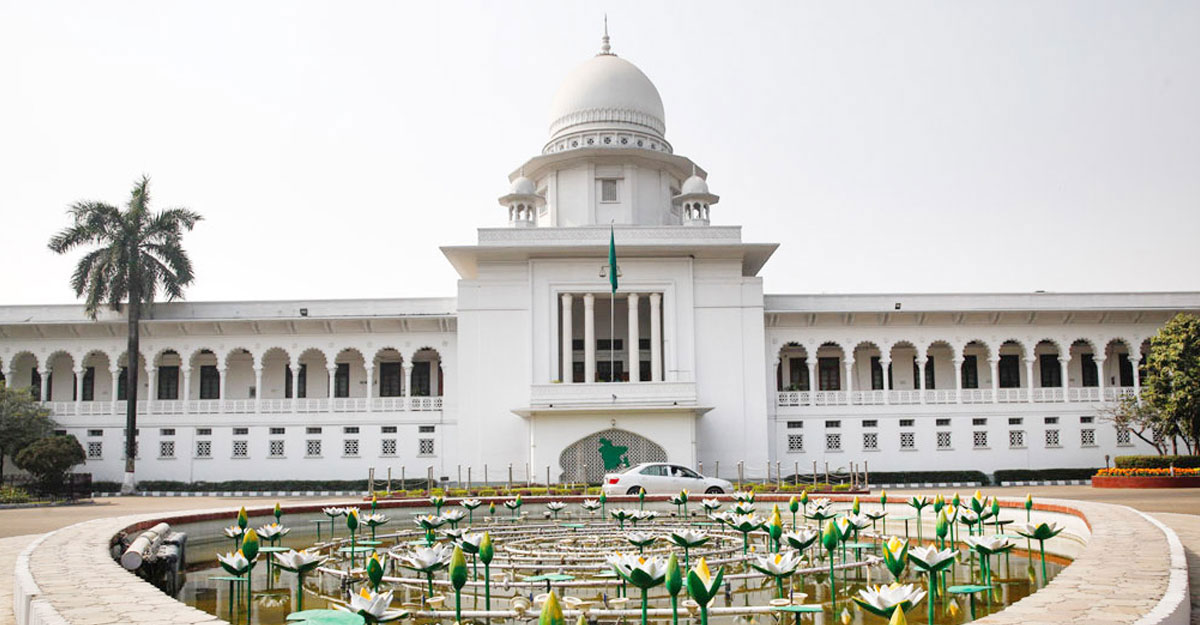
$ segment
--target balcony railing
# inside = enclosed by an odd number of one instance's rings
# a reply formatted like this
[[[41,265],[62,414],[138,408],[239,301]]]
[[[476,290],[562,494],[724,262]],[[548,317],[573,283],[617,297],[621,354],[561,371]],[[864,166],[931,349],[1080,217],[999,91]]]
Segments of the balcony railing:
[[[599,406],[694,406],[697,402],[696,384],[692,382],[665,382],[537,384],[531,386],[531,406],[563,408]]]
[[[782,407],[827,406],[855,405],[864,406],[897,405],[913,405],[922,403],[922,395],[925,404],[946,404],[1029,403],[1031,394],[1033,403],[1064,403],[1064,393],[1062,388],[1001,388],[994,391],[990,389],[950,389],[905,390],[833,391],[780,391],[776,393],[776,406]],[[1131,396],[1135,393],[1131,387],[1110,387],[1102,390],[1097,387],[1068,388],[1065,401],[1073,403],[1091,403],[1112,402],[1123,396]]]
[[[443,397],[338,398],[191,400],[138,400],[138,414],[154,415],[217,414],[291,414],[298,413],[307,414],[328,412],[347,413],[368,413],[368,401],[371,410],[377,412],[440,411],[443,407]],[[42,403],[56,416],[98,416],[121,415],[126,411],[126,401],[53,401]]]

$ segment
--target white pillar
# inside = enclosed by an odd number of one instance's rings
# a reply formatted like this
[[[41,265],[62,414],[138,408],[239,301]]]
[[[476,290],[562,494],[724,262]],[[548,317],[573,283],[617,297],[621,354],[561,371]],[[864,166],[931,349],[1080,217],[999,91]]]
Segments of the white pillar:
[[[121,370],[119,366],[110,367],[111,381],[111,392],[112,412],[116,414],[116,403],[118,400],[118,392]]]
[[[157,389],[158,366],[152,363],[148,368],[147,383],[148,381],[148,389],[146,395],[147,408],[148,412],[153,412],[155,403],[157,399]]]
[[[298,359],[292,362],[291,370],[292,372],[292,392],[293,406],[299,398],[298,390],[299,392],[300,364]]]
[[[596,381],[595,372],[596,367],[595,356],[595,329],[594,308],[595,298],[593,294],[588,293],[583,296],[584,306],[584,320],[585,366],[584,383],[593,383]]]
[[[1060,354],[1059,360],[1060,362],[1062,385],[1061,383],[1063,402],[1069,401],[1068,393],[1069,385],[1069,380],[1068,376],[1069,366],[1071,359],[1069,354],[1064,355]]]
[[[807,365],[809,372],[809,405],[814,405],[815,403],[816,392],[818,388],[817,369],[817,360],[814,354],[807,357]]]
[[[884,404],[890,404],[889,390],[891,377],[890,368],[891,361],[880,358],[880,364],[882,375]]]
[[[402,364],[403,374],[404,378],[402,382],[403,397],[407,398],[411,397],[412,377],[413,367],[411,363],[406,362]]]
[[[853,392],[853,367],[855,362],[853,358],[847,358],[844,360],[845,378],[845,384],[843,384],[844,389],[848,394]]]
[[[263,394],[262,381],[262,366],[260,365],[254,367],[255,381],[255,395],[254,410],[256,414],[261,412],[261,399]]]
[[[83,380],[86,372],[86,368],[75,369],[75,402],[78,403],[83,401]]]
[[[956,394],[956,403],[962,403],[962,366],[966,359],[961,356],[957,356],[953,359],[955,375],[954,373]]]
[[[1128,356],[1130,360],[1132,371],[1132,375],[1133,389],[1135,396],[1140,404],[1140,361],[1141,357],[1139,353],[1131,351]]]
[[[998,391],[999,387],[998,372],[998,367],[1000,360],[997,356],[988,360],[990,366],[992,397],[992,403],[998,403]]]
[[[185,414],[189,412],[190,398],[191,372],[191,367],[186,364],[181,365],[183,379],[182,396],[182,412]]]
[[[219,386],[218,401],[220,413],[224,413],[225,409],[227,388],[227,383],[226,368],[222,367],[218,365]]]
[[[561,313],[562,326],[561,349],[561,382],[565,384],[573,382],[573,294],[565,293],[561,295]]]
[[[640,382],[639,316],[638,311],[639,295],[631,292],[628,296],[628,340],[629,368],[629,382]]]
[[[661,293],[652,293],[649,295],[650,309],[651,375],[651,381],[663,381],[663,367],[661,341],[662,337],[661,316]]]
[[[1103,401],[1106,387],[1106,377],[1104,369],[1104,365],[1106,358],[1102,356],[1097,358],[1093,355],[1093,360],[1097,375],[1100,401]]]
[[[1027,400],[1030,404],[1034,402],[1033,389],[1034,389],[1033,380],[1034,366],[1035,358],[1027,358],[1025,359],[1027,378],[1027,389],[1028,395]]]
[[[327,366],[328,380],[328,390],[327,394],[328,400],[328,411],[333,413],[333,408],[335,396],[335,383],[337,367],[335,362],[332,366]]]
[[[39,392],[41,401],[46,402],[52,395],[50,387],[52,382],[51,375],[51,371],[47,369],[39,371],[41,382]]]
[[[366,412],[373,412],[373,388],[374,378],[373,379],[374,366],[373,361],[370,365],[365,367],[367,388],[366,395]]]
[[[925,372],[927,364],[926,359],[924,354],[918,352],[914,357],[916,362],[918,375],[918,380],[915,381],[914,386],[918,391],[919,403],[926,404],[925,389]]]

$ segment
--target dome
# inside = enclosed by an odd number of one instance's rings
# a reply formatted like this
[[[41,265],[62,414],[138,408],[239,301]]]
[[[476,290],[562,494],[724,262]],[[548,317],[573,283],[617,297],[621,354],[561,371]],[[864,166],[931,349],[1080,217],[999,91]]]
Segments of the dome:
[[[511,186],[510,194],[517,195],[534,195],[537,193],[535,183],[525,176],[520,176],[514,180]]]
[[[612,54],[601,53],[577,67],[560,86],[552,102],[549,121],[552,140],[577,130],[622,129],[646,133],[661,139],[665,132],[665,115],[661,97],[657,89],[647,76],[633,64]]]
[[[681,195],[702,194],[706,195],[710,193],[706,181],[702,178],[696,175],[692,175],[683,182],[681,189]]]

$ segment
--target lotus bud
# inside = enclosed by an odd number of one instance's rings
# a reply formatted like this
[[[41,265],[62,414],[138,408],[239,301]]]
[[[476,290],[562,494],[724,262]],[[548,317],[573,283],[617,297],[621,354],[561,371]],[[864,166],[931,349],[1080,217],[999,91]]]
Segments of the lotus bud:
[[[886,506],[887,500],[887,495],[886,490],[881,490],[880,499],[880,504]]]
[[[838,546],[840,539],[840,533],[835,523],[831,520],[828,520],[822,533],[821,542],[825,549],[832,552]]]
[[[378,504],[377,497],[374,493],[372,496],[371,505],[372,512],[376,511]]]
[[[791,496],[788,503],[789,511],[794,514],[800,509],[800,504],[795,496]]]
[[[854,515],[860,514],[860,501],[858,496],[855,496],[852,505],[852,511]]]
[[[282,508],[278,502],[276,502],[274,507],[274,511],[273,513],[276,519],[277,524],[280,520],[282,515]]]
[[[888,625],[907,625],[906,617],[905,616],[903,610],[899,609],[894,610],[890,619]]]
[[[543,605],[538,621],[538,625],[564,625],[564,620],[563,612],[556,592],[552,590]]]
[[[993,497],[991,504],[991,511],[992,515],[998,515],[1000,510],[1000,506],[997,499]]]
[[[480,542],[479,547],[478,557],[485,565],[490,564],[494,556],[494,546],[490,534],[485,532],[483,537]]]
[[[809,500],[808,490],[804,490],[806,491],[802,491],[800,498],[801,503],[806,506]]]
[[[1033,506],[1033,502],[1031,494],[1027,494],[1026,500],[1025,501],[1024,506],[1027,511],[1031,510]]]
[[[956,492],[953,496],[952,501],[951,503],[956,507],[960,506],[961,502],[961,500],[960,495]]]
[[[383,578],[384,572],[383,566],[378,557],[378,555],[373,553],[366,563],[366,570],[368,578],[373,587],[377,588]]]
[[[244,530],[248,527],[248,516],[245,508],[243,505],[237,514],[237,523],[238,527]]]
[[[951,618],[952,622],[957,622],[959,616],[961,611],[958,606],[958,602],[952,599],[947,605],[945,609],[945,614]]]
[[[644,501],[646,494],[646,492],[644,488],[640,489],[638,495],[639,501]]]
[[[677,596],[681,590],[683,585],[682,572],[678,563],[676,554],[672,552],[667,561],[667,565],[666,575],[664,580],[667,592],[673,597]]]
[[[607,497],[605,493],[601,492],[599,496],[599,502],[603,504],[607,502]]]
[[[493,515],[494,515],[496,510],[495,503],[493,500],[489,505],[489,513]]]
[[[259,539],[254,529],[247,529],[243,535],[241,551],[242,551],[247,560],[254,561],[259,551]]]
[[[346,515],[346,524],[348,529],[353,532],[357,529],[359,524],[358,511],[356,508],[349,508]]]
[[[449,574],[451,582],[456,591],[460,591],[465,585],[468,575],[468,570],[464,554],[460,546],[456,545],[453,552],[449,566]]]
[[[949,531],[949,523],[945,508],[943,508],[938,514],[936,522],[936,533],[939,538],[945,538]]]
[[[944,497],[940,494],[934,497],[933,506],[935,513],[940,512],[945,505]]]

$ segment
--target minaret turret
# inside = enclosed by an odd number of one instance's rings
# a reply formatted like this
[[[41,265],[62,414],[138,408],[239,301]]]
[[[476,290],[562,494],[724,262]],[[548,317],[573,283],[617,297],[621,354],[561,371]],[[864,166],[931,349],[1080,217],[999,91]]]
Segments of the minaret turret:
[[[538,209],[545,203],[545,198],[538,194],[534,182],[523,175],[514,180],[509,193],[499,198],[499,203],[508,209],[509,219],[509,224],[514,227],[535,227]]]

